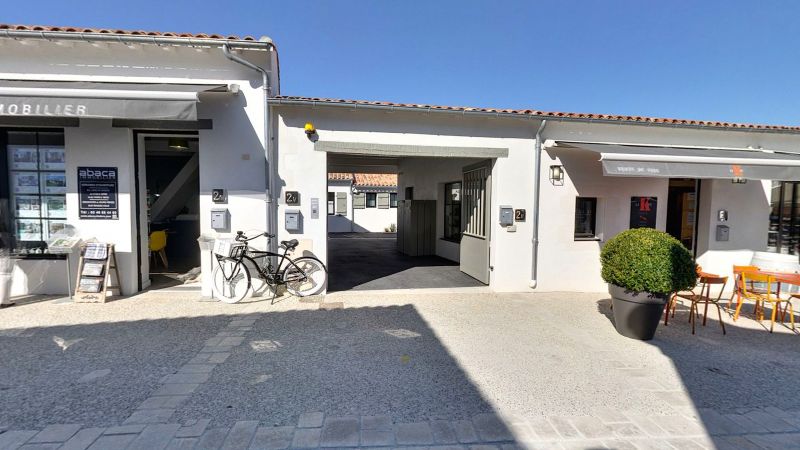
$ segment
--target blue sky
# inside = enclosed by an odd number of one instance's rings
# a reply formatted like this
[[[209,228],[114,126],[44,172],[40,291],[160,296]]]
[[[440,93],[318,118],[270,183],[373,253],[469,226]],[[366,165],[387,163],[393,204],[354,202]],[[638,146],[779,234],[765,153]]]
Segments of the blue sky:
[[[658,116],[778,124],[800,124],[800,25],[800,1],[771,1],[532,1],[410,0],[398,1],[310,1],[108,0],[5,1],[0,22],[235,34],[268,35],[278,43],[283,94],[451,105],[461,105]]]

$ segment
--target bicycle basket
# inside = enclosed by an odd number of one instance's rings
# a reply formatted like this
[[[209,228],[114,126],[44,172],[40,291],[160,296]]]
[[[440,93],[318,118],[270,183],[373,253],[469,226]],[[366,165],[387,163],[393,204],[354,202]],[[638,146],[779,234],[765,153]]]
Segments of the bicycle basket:
[[[229,239],[218,239],[215,241],[213,253],[224,257],[237,258],[241,257],[246,252],[246,245]]]

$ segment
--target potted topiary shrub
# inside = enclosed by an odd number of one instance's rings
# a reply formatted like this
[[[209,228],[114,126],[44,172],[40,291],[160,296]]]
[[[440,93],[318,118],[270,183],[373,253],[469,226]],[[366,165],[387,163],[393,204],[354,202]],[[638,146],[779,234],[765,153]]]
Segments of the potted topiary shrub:
[[[678,291],[693,288],[697,283],[696,265],[690,253],[678,240],[666,233],[649,228],[638,228],[625,231],[615,236],[606,243],[601,251],[602,277],[609,285],[609,292],[612,298],[614,322],[618,332],[627,337],[643,340],[649,340],[653,338],[666,302],[671,294]]]

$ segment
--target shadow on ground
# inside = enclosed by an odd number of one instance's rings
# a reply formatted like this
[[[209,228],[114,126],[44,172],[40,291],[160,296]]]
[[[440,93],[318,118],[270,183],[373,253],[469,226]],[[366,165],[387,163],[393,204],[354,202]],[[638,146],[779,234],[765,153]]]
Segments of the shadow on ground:
[[[397,251],[395,235],[378,236],[374,233],[363,233],[366,237],[358,233],[329,235],[328,246],[329,291],[403,289],[475,287],[484,285],[460,271],[458,263],[436,256],[407,256]]]
[[[207,382],[178,411],[179,418],[213,417],[215,421],[228,424],[246,418],[258,418],[267,424],[286,425],[295,423],[299,415],[305,412],[321,411],[334,416],[388,415],[398,421],[411,422],[435,419],[468,419],[477,414],[493,412],[490,406],[412,305],[384,307],[294,311],[265,314],[257,321],[249,338],[235,350],[226,363],[218,367]]]
[[[479,414],[495,411],[412,305],[399,306],[355,308],[328,311],[314,309],[264,313],[251,316],[259,319],[226,361],[216,366],[210,377],[176,411],[168,422],[177,423],[192,419],[211,418],[213,426],[231,426],[236,420],[257,420],[266,425],[294,425],[303,412],[321,411],[330,416],[388,415],[397,422],[414,422],[438,419],[470,419]],[[161,386],[163,377],[174,373],[201,350],[207,341],[232,319],[228,314],[200,317],[2,330],[0,345],[0,425],[16,429],[38,429],[53,423],[81,423],[87,426],[107,426],[120,424],[148,397]],[[499,418],[493,429],[513,442],[513,436]]]

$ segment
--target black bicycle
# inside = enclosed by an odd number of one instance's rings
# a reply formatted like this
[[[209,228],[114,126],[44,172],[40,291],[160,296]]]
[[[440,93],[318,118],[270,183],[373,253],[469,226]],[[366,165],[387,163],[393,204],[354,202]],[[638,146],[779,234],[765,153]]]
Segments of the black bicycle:
[[[302,297],[319,293],[324,289],[327,281],[327,269],[319,259],[311,256],[304,256],[295,259],[288,257],[300,243],[295,239],[280,242],[280,248],[284,250],[282,254],[253,249],[247,243],[262,236],[270,240],[276,236],[261,232],[255,237],[248,237],[238,230],[233,242],[228,241],[214,247],[217,264],[212,273],[214,295],[222,301],[228,303],[236,303],[245,298],[254,288],[251,272],[255,273],[262,282],[269,286],[273,293],[273,299],[278,287],[282,285],[293,295]],[[273,260],[279,259],[277,264],[273,266]]]

